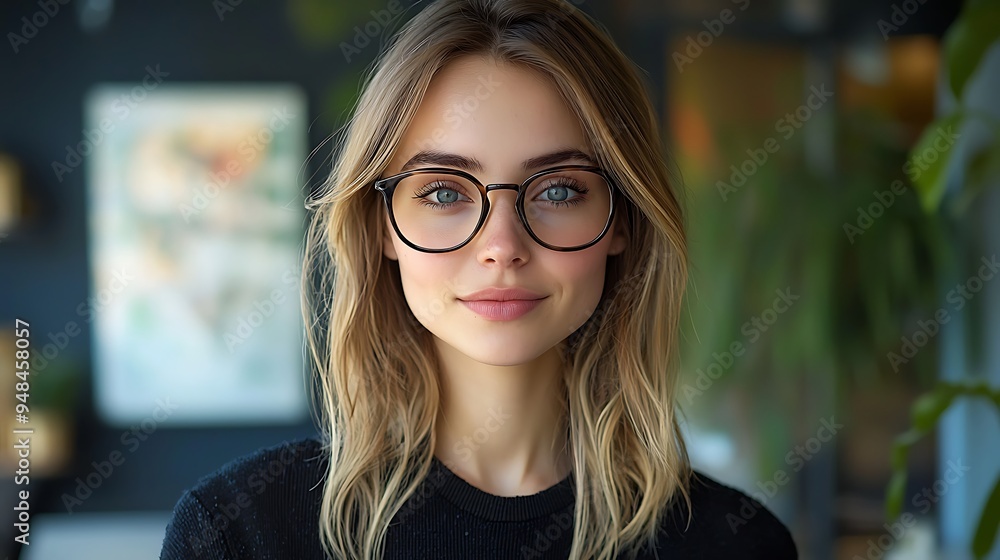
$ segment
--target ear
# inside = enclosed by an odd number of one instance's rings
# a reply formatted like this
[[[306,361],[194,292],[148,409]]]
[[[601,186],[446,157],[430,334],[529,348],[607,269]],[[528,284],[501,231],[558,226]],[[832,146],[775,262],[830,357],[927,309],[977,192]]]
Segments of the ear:
[[[614,220],[613,227],[611,232],[609,232],[611,236],[611,240],[608,251],[608,256],[616,256],[623,252],[627,245],[628,241],[628,236],[625,229],[624,220],[621,220],[619,215],[615,215]]]
[[[398,256],[393,241],[395,234],[391,227],[387,216],[383,216],[382,240],[383,248],[383,253],[389,260],[398,261]]]

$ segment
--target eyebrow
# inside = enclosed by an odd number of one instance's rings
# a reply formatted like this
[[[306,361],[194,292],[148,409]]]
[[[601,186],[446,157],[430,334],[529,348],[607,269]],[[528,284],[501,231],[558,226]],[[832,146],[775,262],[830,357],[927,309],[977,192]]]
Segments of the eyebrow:
[[[412,156],[402,167],[400,173],[421,165],[429,165],[459,168],[471,172],[482,172],[484,168],[481,162],[475,158],[461,155],[433,150],[421,150]],[[571,160],[581,160],[590,165],[596,165],[594,158],[582,151],[570,147],[524,160],[522,164],[522,170],[529,171],[541,167],[555,165]]]

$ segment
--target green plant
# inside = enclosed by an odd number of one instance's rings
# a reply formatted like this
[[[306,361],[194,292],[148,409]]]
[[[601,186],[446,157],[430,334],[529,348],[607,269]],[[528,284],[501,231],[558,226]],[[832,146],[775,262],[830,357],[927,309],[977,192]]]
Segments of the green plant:
[[[974,121],[986,125],[993,134],[992,141],[984,144],[969,160],[961,190],[949,202],[951,216],[958,219],[984,187],[1000,174],[1000,122],[991,114],[968,107],[962,101],[968,81],[974,76],[984,54],[1000,37],[1000,0],[969,0],[958,17],[945,34],[943,45],[943,53],[949,73],[949,87],[958,103],[954,109],[942,115],[928,126],[911,151],[912,159],[931,147],[938,130],[958,127]],[[938,212],[945,198],[946,184],[946,173],[951,163],[953,151],[948,151],[927,166],[926,170],[914,182],[924,207],[930,213]]]
[[[892,463],[893,473],[888,487],[886,503],[887,516],[891,519],[897,518],[900,514],[907,481],[907,461],[910,448],[935,427],[940,417],[953,403],[957,397],[981,397],[991,400],[1000,414],[1000,389],[992,389],[984,384],[966,384],[940,383],[932,390],[924,394],[916,400],[912,408],[912,428],[897,438],[892,449]],[[977,559],[984,557],[992,548],[1000,521],[1000,477],[998,477],[982,511],[973,539],[972,550]]]
[[[975,122],[987,126],[993,135],[965,163],[961,188],[952,196],[946,197],[948,173],[953,164],[954,150],[947,150],[934,160],[914,182],[924,209],[930,215],[944,214],[956,222],[962,219],[974,201],[989,184],[995,184],[1000,176],[1000,122],[990,114],[967,107],[962,101],[969,79],[975,76],[984,53],[1000,39],[1000,3],[995,0],[970,0],[944,37],[944,56],[949,72],[949,86],[958,103],[954,109],[931,123],[910,152],[911,162],[928,150],[941,129],[957,128]],[[907,479],[907,459],[911,447],[936,426],[939,419],[959,397],[977,397],[989,399],[1000,414],[1000,390],[971,379],[965,383],[941,382],[917,399],[911,408],[912,428],[896,439],[892,448],[891,459],[893,472],[887,489],[886,516],[893,520],[900,515]],[[971,549],[975,558],[983,558],[992,550],[1000,524],[1000,476],[998,476],[982,510],[972,541]]]

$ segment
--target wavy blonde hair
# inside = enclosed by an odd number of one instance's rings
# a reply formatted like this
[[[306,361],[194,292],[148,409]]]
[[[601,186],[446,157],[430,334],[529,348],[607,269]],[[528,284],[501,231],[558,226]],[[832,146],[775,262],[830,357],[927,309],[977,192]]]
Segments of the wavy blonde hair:
[[[459,56],[475,54],[540,72],[549,78],[581,121],[599,164],[611,173],[622,193],[621,214],[630,243],[624,252],[609,259],[602,301],[586,323],[561,345],[567,372],[562,384],[576,488],[572,559],[608,559],[653,543],[666,513],[684,498],[690,523],[689,463],[676,408],[678,323],[688,267],[681,209],[662,150],[656,116],[636,69],[600,26],[568,2],[560,0],[439,0],[428,5],[402,28],[369,74],[352,118],[346,126],[330,179],[306,205],[313,213],[306,242],[303,295],[308,342],[322,401],[315,406],[329,459],[319,522],[323,548],[334,558],[381,558],[389,523],[430,472],[440,391],[431,335],[410,312],[402,290],[398,263],[383,257],[382,242],[387,216],[372,183],[386,168],[436,72]]]

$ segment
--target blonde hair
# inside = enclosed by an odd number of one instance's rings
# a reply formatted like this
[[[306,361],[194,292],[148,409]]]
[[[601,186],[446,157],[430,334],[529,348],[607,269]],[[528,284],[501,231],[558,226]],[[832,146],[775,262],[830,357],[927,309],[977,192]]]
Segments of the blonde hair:
[[[636,69],[600,26],[568,2],[560,0],[439,0],[427,6],[403,27],[367,78],[327,184],[306,204],[313,212],[306,242],[303,295],[308,341],[323,402],[316,404],[329,462],[319,521],[322,545],[333,558],[381,558],[389,523],[430,472],[440,396],[432,336],[409,311],[401,286],[398,263],[382,256],[385,209],[371,184],[386,168],[436,72],[457,57],[474,54],[537,71],[548,77],[581,121],[600,165],[612,174],[623,196],[617,220],[623,220],[630,246],[609,260],[604,290],[598,310],[561,346],[567,373],[562,385],[576,486],[575,521],[570,559],[607,559],[654,542],[665,514],[683,498],[690,518],[689,479],[691,472],[676,405],[678,323],[688,267],[682,213],[662,151],[656,116]]]

